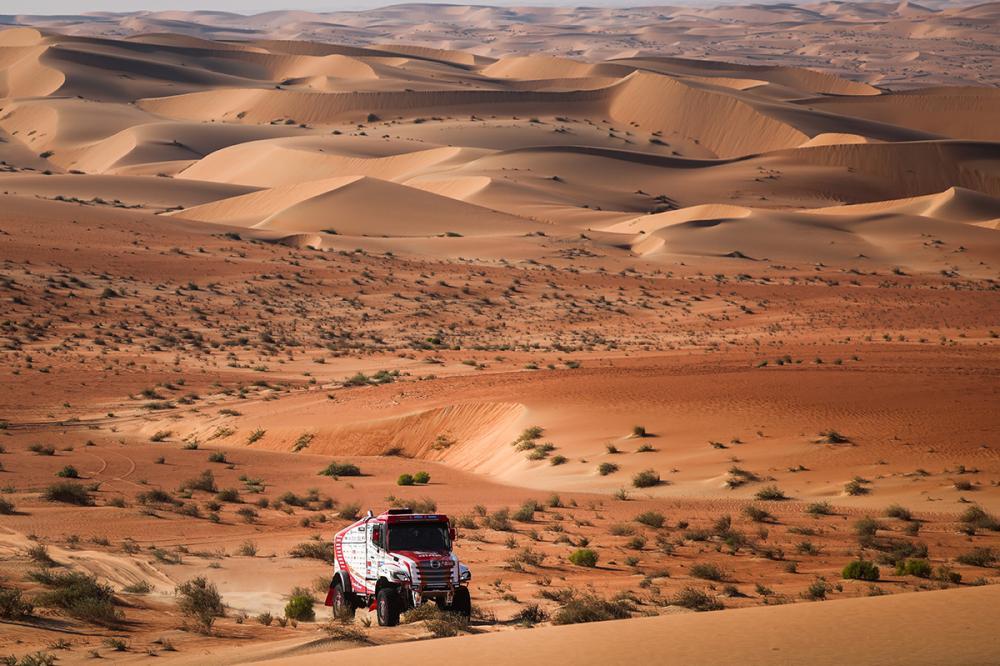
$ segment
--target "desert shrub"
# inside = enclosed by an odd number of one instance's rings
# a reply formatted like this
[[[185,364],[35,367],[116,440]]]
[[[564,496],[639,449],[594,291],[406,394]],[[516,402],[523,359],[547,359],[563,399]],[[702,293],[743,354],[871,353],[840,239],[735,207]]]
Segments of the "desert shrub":
[[[528,626],[532,626],[538,623],[543,622],[548,619],[548,614],[537,604],[529,604],[517,612],[512,619],[513,622]]]
[[[725,576],[724,572],[717,566],[711,563],[697,563],[691,566],[690,573],[693,577],[714,581],[720,581],[724,580]]]
[[[214,476],[211,470],[204,470],[199,476],[188,480],[181,484],[180,489],[194,491],[201,491],[213,493],[217,492]]]
[[[759,490],[755,495],[756,499],[764,501],[781,501],[789,499],[788,496],[775,485],[769,485]]]
[[[634,475],[632,481],[633,486],[637,488],[644,488],[656,486],[661,483],[660,475],[652,469],[648,469],[639,472]]]
[[[165,440],[171,436],[172,431],[166,430],[160,430],[153,434],[150,438],[150,442],[161,442]]]
[[[176,499],[169,493],[161,489],[154,488],[147,491],[140,492],[136,498],[139,503],[144,505],[155,504],[168,504],[179,505],[180,501]]]
[[[258,551],[257,543],[247,540],[240,545],[237,551],[239,555],[249,557],[255,557]]]
[[[311,593],[303,588],[297,588],[293,589],[284,610],[286,619],[300,621],[312,621],[315,619],[314,600]]]
[[[4,498],[0,497],[0,515],[14,515],[16,512],[16,508],[14,503]]]
[[[419,471],[413,474],[413,479],[414,483],[419,484],[425,484],[429,483],[430,479],[430,474],[425,471]]]
[[[113,626],[119,624],[124,617],[114,606],[114,597],[112,588],[108,585],[99,583],[94,576],[78,572],[58,572],[49,570],[31,572],[29,577],[49,588],[35,597],[34,601],[39,605],[61,608],[69,615],[82,621],[103,626]]]
[[[318,559],[329,563],[333,563],[335,558],[334,551],[334,547],[332,542],[314,540],[301,543],[295,546],[289,551],[289,555],[294,558]]]
[[[214,451],[209,454],[208,461],[212,463],[218,463],[223,464],[228,462],[225,453],[221,451]]]
[[[94,501],[90,493],[85,486],[77,483],[67,482],[61,482],[48,486],[42,495],[47,501],[66,503],[81,506],[92,506]]]
[[[719,600],[703,591],[692,587],[685,587],[674,597],[670,599],[669,604],[701,612],[720,610],[725,607]]]
[[[30,616],[33,612],[34,608],[32,604],[23,599],[21,590],[0,585],[0,620],[18,620]]]
[[[78,470],[72,465],[67,465],[56,473],[56,477],[65,478],[76,479],[80,478]]]
[[[343,463],[331,462],[328,466],[319,472],[318,474],[333,477],[354,477],[361,476],[361,472],[358,466],[348,463]]]
[[[985,547],[977,547],[968,552],[957,555],[956,560],[960,563],[970,566],[985,567],[990,567],[999,560],[997,555],[991,548]]]
[[[817,579],[802,593],[802,597],[809,600],[817,601],[826,599],[826,596],[830,589],[829,585],[822,579]]]
[[[530,500],[523,503],[512,515],[513,519],[520,522],[532,522],[534,519],[534,514],[540,508],[535,500]]]
[[[953,571],[950,567],[944,566],[940,566],[935,570],[934,577],[935,579],[944,583],[957,584],[961,583],[962,577],[960,573]]]
[[[414,479],[412,475],[408,473],[402,473],[397,479],[397,485],[402,486],[410,486],[414,485]]]
[[[994,517],[979,506],[972,506],[965,510],[959,518],[961,522],[974,528],[996,531],[1000,531],[1000,522]]]
[[[600,555],[594,550],[589,548],[578,548],[567,557],[572,564],[579,566],[591,568],[596,567]]]
[[[854,523],[854,531],[862,545],[867,545],[871,544],[878,530],[883,527],[878,521],[873,518],[865,516]]]
[[[616,463],[605,462],[598,465],[598,471],[601,476],[606,476],[618,471],[619,467]]]
[[[339,518],[346,520],[355,520],[357,517],[361,507],[360,503],[354,502],[346,503],[339,506],[337,514]]]
[[[368,644],[372,642],[362,627],[354,625],[333,622],[328,624],[323,628],[331,640],[353,642],[363,644]]]
[[[744,508],[743,512],[746,517],[755,522],[768,522],[774,520],[774,516],[768,511],[752,505],[749,505]]]
[[[910,575],[922,578],[929,578],[933,571],[930,563],[924,559],[907,559],[901,561],[896,564],[896,575]]]
[[[842,578],[849,579],[871,581],[875,581],[879,580],[880,574],[879,568],[873,562],[865,560],[855,560],[846,564],[842,571]]]
[[[852,440],[833,429],[829,429],[819,433],[819,437],[816,442],[832,444],[839,444],[848,443]]]
[[[509,509],[505,507],[487,515],[483,516],[483,527],[499,531],[513,531],[513,526],[510,519]]]
[[[29,445],[28,450],[38,455],[49,456],[55,456],[55,448],[50,445],[45,445],[37,443]]]
[[[637,438],[643,438],[647,436],[647,432],[645,426],[639,425],[635,425],[632,429],[632,437]]]
[[[241,501],[239,490],[235,488],[227,488],[219,491],[216,495],[216,499],[221,502],[236,503],[240,503]]]
[[[909,509],[897,504],[895,504],[888,507],[885,512],[886,517],[900,519],[898,520],[911,521],[912,519],[912,514]]]
[[[211,632],[216,618],[225,616],[225,609],[221,597],[215,585],[203,577],[197,577],[177,586],[175,591],[179,598],[178,607],[182,614],[192,623],[197,630],[207,634]]]
[[[146,580],[141,580],[136,582],[128,584],[123,587],[124,592],[132,594],[149,594],[153,589],[153,585]]]
[[[568,458],[562,455],[556,455],[551,457],[549,461],[551,466],[557,466],[562,465],[568,462]]]
[[[833,513],[833,507],[827,502],[816,502],[814,503],[810,503],[806,508],[806,512],[813,516],[830,515]]]
[[[594,595],[584,595],[571,599],[562,607],[555,612],[552,618],[553,624],[560,625],[630,618],[631,614],[625,604],[601,598]]]
[[[661,513],[654,511],[647,511],[636,516],[635,521],[653,528],[662,528],[665,523],[665,517]]]
[[[259,514],[252,507],[244,506],[239,508],[236,512],[246,523],[251,524],[257,520]]]
[[[633,537],[626,542],[626,547],[635,550],[641,550],[645,548],[647,541],[645,537],[637,535]]]

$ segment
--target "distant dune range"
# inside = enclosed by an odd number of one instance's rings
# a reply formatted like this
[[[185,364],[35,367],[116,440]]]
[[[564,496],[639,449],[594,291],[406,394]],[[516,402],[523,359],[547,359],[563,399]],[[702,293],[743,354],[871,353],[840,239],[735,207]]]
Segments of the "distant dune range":
[[[604,242],[652,262],[699,255],[848,262],[861,258],[922,270],[940,270],[996,252],[1000,186],[1000,98],[995,88],[938,86],[891,94],[867,83],[783,65],[755,66],[635,53],[602,61],[540,55],[494,57],[424,46],[357,46],[268,39],[220,42],[203,35],[149,34],[123,40],[23,27],[0,31],[1,153],[7,166],[4,191],[24,196],[83,200],[146,208],[178,218],[225,225],[319,247],[330,234],[394,238],[475,236],[500,242],[511,235],[597,233]],[[973,254],[927,256],[909,249],[930,231]]]

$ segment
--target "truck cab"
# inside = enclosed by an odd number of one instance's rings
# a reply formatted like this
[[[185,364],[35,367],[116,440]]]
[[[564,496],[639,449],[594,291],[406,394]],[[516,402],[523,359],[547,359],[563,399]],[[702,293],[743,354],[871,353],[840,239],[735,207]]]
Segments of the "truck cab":
[[[401,613],[433,600],[442,609],[459,613],[467,617],[471,616],[471,600],[467,584],[471,579],[471,573],[451,551],[456,532],[447,516],[442,514],[416,514],[407,508],[394,508],[376,516],[369,511],[368,515],[338,532],[334,537],[334,573],[326,601],[326,606],[332,606],[334,615],[351,614],[356,608],[365,607],[376,610],[379,626],[393,626],[398,624]]]

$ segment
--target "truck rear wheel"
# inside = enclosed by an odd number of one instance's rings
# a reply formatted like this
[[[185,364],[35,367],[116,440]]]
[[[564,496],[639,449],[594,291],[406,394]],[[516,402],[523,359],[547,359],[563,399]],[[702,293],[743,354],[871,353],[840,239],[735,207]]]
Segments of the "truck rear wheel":
[[[460,587],[455,590],[450,610],[463,616],[467,619],[471,617],[471,597],[467,587]]]
[[[402,609],[402,600],[397,590],[392,587],[384,587],[377,593],[377,617],[379,626],[394,626],[398,625]]]

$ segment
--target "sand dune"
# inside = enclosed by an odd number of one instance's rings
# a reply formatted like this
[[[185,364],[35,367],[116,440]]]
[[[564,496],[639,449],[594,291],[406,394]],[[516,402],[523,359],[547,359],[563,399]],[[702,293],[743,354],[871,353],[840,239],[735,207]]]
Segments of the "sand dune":
[[[158,661],[194,664],[465,660],[505,663],[1000,663],[994,612],[1000,553],[998,424],[1000,215],[999,6],[904,2],[652,7],[533,7],[414,4],[328,13],[280,10],[256,14],[177,10],[0,16],[0,119],[0,602],[0,653],[20,662]],[[367,609],[329,623],[330,536],[367,511],[404,506],[454,517],[456,554],[472,569],[473,618],[407,616],[400,626],[379,626]],[[207,633],[179,603],[186,582],[217,588],[228,610]],[[49,594],[67,572],[94,576],[106,601],[79,606]],[[880,569],[857,580],[846,567],[858,558]]]
[[[337,661],[346,664],[366,664],[372,659],[484,659],[497,664],[518,664],[539,659],[551,664],[604,664],[616,661],[655,662],[663,659],[665,650],[675,659],[688,663],[707,663],[723,660],[740,660],[748,663],[789,664],[810,663],[835,665],[845,663],[876,664],[894,661],[904,652],[909,663],[930,666],[946,662],[974,665],[990,663],[1000,647],[994,632],[1000,627],[995,618],[981,613],[1000,596],[993,587],[974,590],[948,590],[923,594],[848,600],[812,605],[749,609],[729,613],[687,614],[595,625],[557,627],[529,632],[510,632],[487,636],[469,636],[441,641],[358,649],[336,654]],[[322,654],[295,656],[291,654],[259,663],[318,664],[330,656]],[[852,632],[857,638],[845,643],[837,634],[840,630]],[[874,625],[881,627],[877,633],[868,630]],[[831,626],[838,626],[838,632],[828,631]]]

